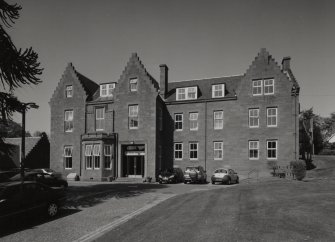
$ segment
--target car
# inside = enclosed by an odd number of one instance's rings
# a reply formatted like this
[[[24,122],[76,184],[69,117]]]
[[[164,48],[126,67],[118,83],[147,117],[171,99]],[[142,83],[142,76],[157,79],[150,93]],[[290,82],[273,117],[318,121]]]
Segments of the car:
[[[60,189],[54,189],[47,186],[43,184],[31,181],[25,181],[24,183],[18,182],[14,182],[4,183],[0,184],[0,222],[6,222],[9,218],[32,212],[36,212],[40,211],[45,213],[49,217],[55,217],[58,213],[60,207],[64,204],[66,197],[64,191]]]
[[[58,177],[60,177],[63,175],[59,172],[57,172],[52,169],[48,168],[40,168],[32,170],[38,172],[39,172],[51,175]]]
[[[0,171],[0,183],[7,182],[11,180],[9,179],[16,175],[19,174],[20,174],[21,171],[20,168],[15,168],[8,170],[4,171]],[[29,169],[25,168],[24,171],[30,171]]]
[[[185,184],[190,183],[207,183],[207,176],[206,172],[202,166],[189,166],[191,167],[186,167],[184,174],[184,182]]]
[[[37,181],[48,186],[53,187],[58,187],[67,188],[68,186],[68,182],[64,179],[62,177],[58,177],[53,175],[51,175],[41,172],[31,171],[29,172],[25,172],[24,179],[26,181]],[[12,181],[20,181],[21,179],[21,174],[18,174],[9,179]]]
[[[171,169],[167,169],[159,173],[158,177],[158,181],[160,184],[165,183],[174,183],[183,182],[184,180],[183,171],[179,168],[169,168]]]
[[[49,168],[37,168],[39,169],[34,169],[34,171],[41,172],[48,174],[50,174],[50,175],[57,172],[55,172],[55,171]]]
[[[239,177],[236,172],[232,169],[228,168],[220,168],[215,170],[211,178],[211,179],[212,184],[216,184],[214,183],[219,182],[223,184],[227,184],[229,185],[232,183],[239,183]]]
[[[18,172],[9,170],[10,171],[0,171],[0,183],[11,181],[9,179],[15,175],[19,173]]]

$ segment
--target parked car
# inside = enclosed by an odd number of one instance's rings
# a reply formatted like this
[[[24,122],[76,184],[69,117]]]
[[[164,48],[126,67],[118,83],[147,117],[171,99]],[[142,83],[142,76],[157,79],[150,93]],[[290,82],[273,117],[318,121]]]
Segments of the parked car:
[[[6,182],[10,181],[10,178],[17,174],[18,174],[18,172],[9,170],[10,171],[0,171],[0,183]]]
[[[39,172],[32,171],[30,172],[25,172],[24,180],[27,181],[36,181],[51,187],[61,187],[65,188],[68,187],[68,182],[64,179],[62,177],[58,177],[53,175],[45,174],[47,173]],[[9,180],[13,181],[20,181],[21,179],[21,174],[18,174],[16,175]]]
[[[211,178],[212,185],[213,184],[215,184],[217,182],[221,182],[222,184],[224,183],[229,185],[232,183],[239,183],[239,177],[235,171],[231,169],[225,168],[220,168],[215,170]]]
[[[184,173],[184,182],[185,184],[189,182],[190,183],[206,183],[207,181],[207,176],[206,172],[202,166],[190,166],[192,167],[187,167]]]
[[[52,169],[48,168],[40,168],[32,170],[38,172],[39,172],[51,175],[58,177],[60,177],[63,175],[59,172],[57,172]]]
[[[20,168],[15,168],[8,170],[4,171],[0,171],[0,183],[7,182],[9,182],[12,177],[18,174],[20,174],[21,171]],[[28,168],[24,168],[25,172],[30,171]]]
[[[183,182],[184,180],[184,176],[182,170],[179,168],[170,168],[172,169],[167,169],[161,172],[160,173],[158,176],[158,180],[160,184],[165,183],[174,183]]]
[[[41,211],[50,217],[56,216],[59,210],[60,206],[62,206],[65,200],[65,194],[63,190],[57,189],[53,189],[43,184],[35,182],[28,181],[23,183],[19,182],[15,182],[5,183],[0,184],[0,222],[6,222],[8,218],[20,215],[24,213]]]

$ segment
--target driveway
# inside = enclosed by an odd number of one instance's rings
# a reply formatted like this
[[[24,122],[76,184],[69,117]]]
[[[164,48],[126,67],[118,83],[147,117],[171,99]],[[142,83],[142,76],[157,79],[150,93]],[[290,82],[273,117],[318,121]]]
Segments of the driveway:
[[[68,193],[68,201],[65,207],[61,212],[59,217],[53,220],[49,220],[38,217],[37,218],[27,217],[8,225],[0,230],[0,235],[1,241],[36,241],[89,241],[100,236],[104,233],[126,222],[135,216],[155,206],[165,200],[180,194],[192,193],[199,191],[206,191],[216,189],[221,189],[228,186],[206,184],[202,185],[194,184],[173,184],[169,185],[151,184],[129,184],[97,183],[74,182],[69,184]]]

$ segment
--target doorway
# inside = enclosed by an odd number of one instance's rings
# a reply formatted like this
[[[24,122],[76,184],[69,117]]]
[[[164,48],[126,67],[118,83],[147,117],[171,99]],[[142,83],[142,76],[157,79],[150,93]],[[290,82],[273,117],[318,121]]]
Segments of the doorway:
[[[144,162],[145,158],[144,145],[134,145],[132,146],[127,146],[122,150],[124,151],[122,157],[122,170],[123,174],[122,175],[123,177],[136,178],[143,178],[144,176]]]

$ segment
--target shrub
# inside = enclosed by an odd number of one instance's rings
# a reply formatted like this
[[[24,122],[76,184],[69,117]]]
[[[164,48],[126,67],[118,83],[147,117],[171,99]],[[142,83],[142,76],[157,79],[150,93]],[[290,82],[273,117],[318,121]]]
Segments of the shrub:
[[[301,160],[296,160],[298,161],[291,161],[290,164],[291,169],[293,174],[297,180],[301,181],[306,175],[306,166],[305,162]]]

